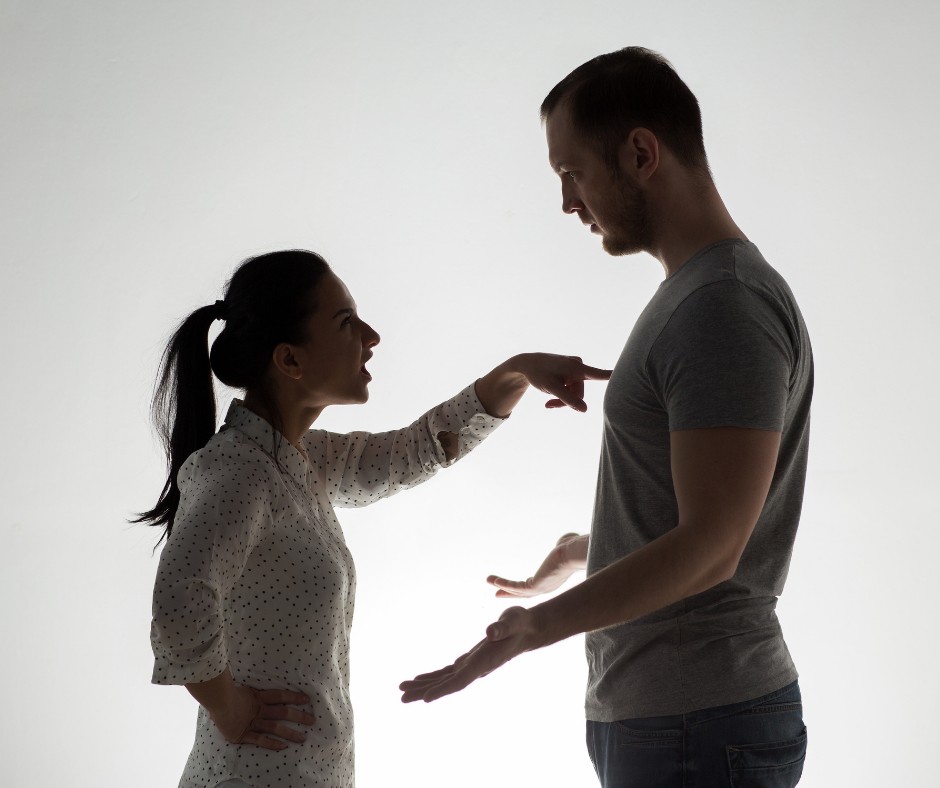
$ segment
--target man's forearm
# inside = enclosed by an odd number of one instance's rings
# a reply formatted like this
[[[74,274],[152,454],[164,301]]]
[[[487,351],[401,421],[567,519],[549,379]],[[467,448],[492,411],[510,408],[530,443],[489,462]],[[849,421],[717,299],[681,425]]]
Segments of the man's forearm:
[[[418,676],[401,684],[403,702],[431,701],[460,690],[524,652],[545,646],[581,632],[598,630],[635,619],[713,586],[727,577],[730,552],[723,548],[713,529],[677,526],[669,533],[593,575],[575,588],[533,608],[511,607],[486,629],[486,637],[448,667]]]
[[[580,633],[603,629],[636,619],[710,588],[727,579],[727,559],[724,553],[714,548],[703,532],[677,527],[663,536],[593,575],[580,584],[550,600],[529,609],[535,617],[537,633],[532,648],[539,648]]]

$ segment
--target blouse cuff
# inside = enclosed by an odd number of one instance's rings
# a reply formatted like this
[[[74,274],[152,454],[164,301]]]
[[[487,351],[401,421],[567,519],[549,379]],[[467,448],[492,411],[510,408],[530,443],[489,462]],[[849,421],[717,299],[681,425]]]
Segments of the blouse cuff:
[[[228,666],[228,647],[221,632],[207,644],[198,655],[193,649],[186,653],[173,653],[161,643],[157,626],[153,623],[151,636],[155,657],[154,666],[151,683],[163,685],[178,685],[203,682],[218,677]]]
[[[452,398],[436,408],[431,420],[431,430],[434,441],[434,447],[440,467],[448,467],[471,451],[506,420],[488,414],[477,396],[474,382]],[[450,432],[456,434],[458,439],[458,455],[449,461],[437,437],[441,432]]]

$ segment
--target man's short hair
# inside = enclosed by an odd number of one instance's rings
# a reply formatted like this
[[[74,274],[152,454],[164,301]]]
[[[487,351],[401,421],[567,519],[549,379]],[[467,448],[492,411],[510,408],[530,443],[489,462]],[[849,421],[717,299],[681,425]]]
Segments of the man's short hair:
[[[697,99],[663,56],[646,48],[633,46],[598,56],[578,67],[556,85],[543,101],[540,112],[543,123],[562,102],[566,104],[576,133],[598,152],[612,170],[617,171],[617,151],[632,129],[643,126],[653,132],[685,166],[708,174],[708,166],[703,140],[701,115]]]

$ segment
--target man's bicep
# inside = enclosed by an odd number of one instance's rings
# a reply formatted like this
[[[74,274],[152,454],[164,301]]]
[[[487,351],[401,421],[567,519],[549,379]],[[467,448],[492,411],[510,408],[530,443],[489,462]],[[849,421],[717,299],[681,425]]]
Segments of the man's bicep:
[[[732,573],[764,506],[774,473],[781,440],[781,432],[735,427],[712,428],[672,431],[670,435],[672,477],[678,506],[680,527],[695,529],[703,536],[719,562],[727,563]]]

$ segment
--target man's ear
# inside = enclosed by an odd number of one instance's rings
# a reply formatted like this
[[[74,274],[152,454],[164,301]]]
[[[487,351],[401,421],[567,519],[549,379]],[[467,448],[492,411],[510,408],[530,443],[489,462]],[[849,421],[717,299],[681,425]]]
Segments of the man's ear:
[[[631,131],[626,140],[622,143],[618,152],[618,162],[622,172],[628,173],[639,180],[648,180],[658,168],[660,160],[660,146],[657,136],[651,131],[643,127],[637,127]]]
[[[290,379],[297,380],[302,376],[302,368],[294,352],[294,347],[286,343],[281,343],[275,347],[272,356],[272,363],[277,371]]]

